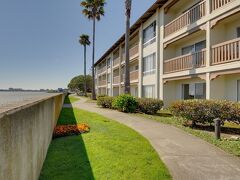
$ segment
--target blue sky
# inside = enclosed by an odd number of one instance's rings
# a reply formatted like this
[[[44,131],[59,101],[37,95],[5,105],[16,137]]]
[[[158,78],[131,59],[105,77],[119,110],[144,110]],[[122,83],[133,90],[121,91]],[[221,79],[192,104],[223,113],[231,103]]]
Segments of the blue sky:
[[[27,89],[54,88],[66,87],[70,79],[75,76],[83,73],[83,49],[78,43],[79,36],[83,33],[92,35],[92,23],[81,14],[80,0],[1,0],[0,13],[0,88],[19,87]],[[105,8],[106,13],[100,22],[97,23],[96,34],[96,61],[124,32],[125,27],[124,14],[124,0],[107,0],[107,4]],[[133,6],[131,24],[133,24],[156,0],[133,0]],[[91,59],[91,47],[89,47],[87,52],[88,54],[88,71],[90,71]]]

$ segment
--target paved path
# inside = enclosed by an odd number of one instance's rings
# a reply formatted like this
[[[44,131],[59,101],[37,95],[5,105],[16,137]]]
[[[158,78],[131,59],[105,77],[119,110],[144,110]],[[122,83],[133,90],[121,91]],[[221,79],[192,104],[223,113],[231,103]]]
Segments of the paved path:
[[[162,124],[158,122],[140,117],[137,117],[133,115],[122,113],[112,110],[99,108],[93,103],[86,103],[84,99],[81,100],[73,104],[73,106],[82,109],[97,113],[103,115],[108,118],[115,120],[130,127],[143,135],[150,142],[166,165],[169,169],[173,179],[182,180],[240,180],[240,159],[228,154],[212,145],[194,136],[190,135],[179,129],[172,126]]]

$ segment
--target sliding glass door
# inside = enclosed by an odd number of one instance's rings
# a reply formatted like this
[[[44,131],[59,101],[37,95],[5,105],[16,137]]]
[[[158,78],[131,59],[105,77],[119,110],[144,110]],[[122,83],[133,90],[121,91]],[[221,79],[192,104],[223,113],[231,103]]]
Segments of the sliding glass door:
[[[183,84],[182,87],[182,97],[184,100],[191,99],[206,99],[206,84],[204,83],[192,83],[190,84]]]

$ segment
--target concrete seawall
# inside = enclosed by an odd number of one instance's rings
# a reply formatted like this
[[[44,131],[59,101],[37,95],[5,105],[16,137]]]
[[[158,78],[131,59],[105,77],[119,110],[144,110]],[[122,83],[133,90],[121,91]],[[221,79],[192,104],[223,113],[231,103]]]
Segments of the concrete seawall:
[[[42,166],[46,156],[49,145],[51,141],[52,135],[53,130],[56,124],[58,118],[61,111],[64,99],[64,94],[49,94],[47,97],[24,102],[20,104],[11,105],[11,106],[0,109],[0,180],[37,180],[41,171]]]

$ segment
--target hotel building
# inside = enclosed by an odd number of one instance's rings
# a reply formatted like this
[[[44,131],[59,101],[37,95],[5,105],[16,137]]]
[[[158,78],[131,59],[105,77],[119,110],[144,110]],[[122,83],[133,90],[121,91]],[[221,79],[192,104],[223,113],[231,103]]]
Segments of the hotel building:
[[[240,101],[240,0],[157,0],[132,26],[130,32],[130,70],[131,92],[132,96],[163,99],[166,106],[175,100],[184,99],[226,99],[234,101]],[[98,95],[103,94],[111,96],[117,96],[124,92],[124,68],[125,64],[124,49],[124,42],[125,38],[124,34],[118,41],[114,43],[100,59],[95,64],[96,80],[96,91]]]

